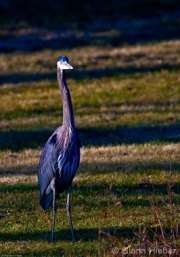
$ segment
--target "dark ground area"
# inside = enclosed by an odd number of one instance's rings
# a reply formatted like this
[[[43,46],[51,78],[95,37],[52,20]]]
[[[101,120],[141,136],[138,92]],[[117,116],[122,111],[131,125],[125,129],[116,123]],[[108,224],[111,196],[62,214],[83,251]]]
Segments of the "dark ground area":
[[[40,0],[39,1],[31,0],[24,1],[12,0],[5,0],[0,2],[0,52],[23,51],[38,51],[42,49],[52,49],[69,48],[86,45],[107,45],[116,46],[126,44],[131,44],[152,42],[172,39],[176,39],[180,37],[180,2],[177,0],[130,0],[122,1],[112,0],[110,1],[104,0],[97,1],[91,0],[85,3],[83,0],[74,1]]]

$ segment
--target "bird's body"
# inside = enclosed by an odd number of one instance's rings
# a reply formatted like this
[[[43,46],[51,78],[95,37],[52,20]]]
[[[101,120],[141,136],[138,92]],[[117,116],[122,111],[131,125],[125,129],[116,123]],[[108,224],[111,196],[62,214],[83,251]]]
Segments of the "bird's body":
[[[71,215],[70,210],[70,189],[72,181],[79,165],[80,159],[80,142],[76,134],[75,129],[73,110],[72,105],[70,93],[65,80],[64,73],[64,69],[72,69],[72,66],[69,65],[67,57],[62,56],[58,58],[57,67],[57,77],[59,86],[61,93],[63,104],[63,121],[62,126],[58,127],[50,137],[47,142],[42,152],[40,160],[38,174],[38,178],[40,193],[40,203],[43,208],[46,209],[53,205],[53,214],[52,237],[52,242],[53,240],[56,207],[55,206],[56,197],[61,193],[67,188],[68,189],[67,206],[68,215],[69,217],[72,235],[72,239],[74,240],[74,235],[72,225]]]
[[[52,180],[55,178],[56,196],[61,193],[67,188],[72,185],[71,184],[77,169],[79,165],[79,161],[80,155],[78,139],[77,138],[72,131],[62,127],[59,127],[52,135],[48,140],[43,150],[40,161],[40,166],[38,175],[40,188],[40,200],[41,206],[45,209],[49,208],[51,204],[53,199],[53,194],[51,190],[48,194],[48,190]],[[64,140],[68,137],[68,141]]]

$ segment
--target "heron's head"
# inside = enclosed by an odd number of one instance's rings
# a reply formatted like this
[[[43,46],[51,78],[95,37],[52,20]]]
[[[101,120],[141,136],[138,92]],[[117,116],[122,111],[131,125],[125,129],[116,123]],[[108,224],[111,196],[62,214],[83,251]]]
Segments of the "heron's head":
[[[62,70],[67,69],[73,69],[73,68],[69,63],[69,61],[67,57],[65,56],[60,56],[59,58],[58,56],[57,63],[58,68]]]

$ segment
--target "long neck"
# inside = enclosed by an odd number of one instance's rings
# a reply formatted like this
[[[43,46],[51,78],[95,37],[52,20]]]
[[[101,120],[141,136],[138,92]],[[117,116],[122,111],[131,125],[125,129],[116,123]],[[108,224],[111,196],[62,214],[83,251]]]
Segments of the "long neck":
[[[57,78],[59,86],[61,93],[63,105],[63,124],[61,125],[65,126],[69,127],[70,126],[73,130],[74,126],[74,119],[72,103],[71,98],[70,92],[67,86],[65,78],[64,71],[59,69],[57,66]]]

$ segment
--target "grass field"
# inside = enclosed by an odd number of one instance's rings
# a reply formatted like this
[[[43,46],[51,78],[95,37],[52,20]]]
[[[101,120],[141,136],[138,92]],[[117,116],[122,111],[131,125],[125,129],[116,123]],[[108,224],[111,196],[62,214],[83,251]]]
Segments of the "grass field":
[[[116,30],[103,31],[100,36],[96,30],[101,23],[98,19],[99,23],[91,25],[95,30],[90,34],[76,34],[77,40],[73,47],[50,48],[42,47],[37,51],[22,50],[14,51],[11,47],[15,45],[10,41],[9,50],[1,51],[0,58],[0,188],[0,256],[79,256],[156,256],[179,256],[180,246],[179,232],[180,208],[180,64],[180,42],[177,38],[167,39],[161,35],[161,40],[157,40],[157,34],[152,41],[141,40],[135,43],[130,40],[130,32],[126,32],[127,41],[122,44],[116,42],[121,39]],[[67,83],[71,91],[77,132],[82,143],[81,154],[81,163],[73,182],[72,193],[72,212],[76,241],[72,243],[66,211],[66,191],[58,197],[58,205],[54,244],[50,244],[52,214],[50,209],[44,212],[39,204],[39,193],[37,183],[38,163],[42,148],[50,135],[62,122],[62,102],[56,79],[56,60],[59,55],[67,55],[75,70],[67,72]],[[168,24],[168,31],[176,31],[177,26],[166,16],[161,24],[164,28]],[[135,24],[133,29],[149,28],[149,23],[137,22],[129,22],[129,26]],[[16,35],[13,29],[9,29],[9,35],[16,38],[22,33],[26,34],[30,31],[18,29]],[[143,248],[147,253],[132,252]],[[169,253],[160,252],[166,248]],[[1,24],[0,31],[5,31]],[[91,41],[88,45],[86,36]],[[81,28],[80,21],[76,27]],[[111,41],[114,36],[116,41]],[[108,10],[104,7],[104,13]],[[85,14],[81,18],[85,20]]]

